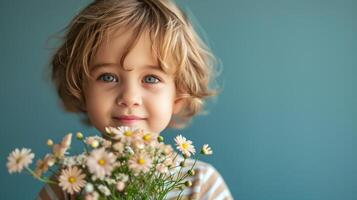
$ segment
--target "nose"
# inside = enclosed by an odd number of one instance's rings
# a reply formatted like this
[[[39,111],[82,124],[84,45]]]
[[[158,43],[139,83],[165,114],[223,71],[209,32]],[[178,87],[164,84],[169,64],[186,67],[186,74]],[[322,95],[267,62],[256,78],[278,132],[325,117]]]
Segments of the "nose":
[[[133,84],[125,84],[127,85],[122,85],[122,89],[121,89],[117,98],[117,104],[120,106],[132,108],[133,107],[140,106],[142,103],[140,92],[140,89],[138,88]]]

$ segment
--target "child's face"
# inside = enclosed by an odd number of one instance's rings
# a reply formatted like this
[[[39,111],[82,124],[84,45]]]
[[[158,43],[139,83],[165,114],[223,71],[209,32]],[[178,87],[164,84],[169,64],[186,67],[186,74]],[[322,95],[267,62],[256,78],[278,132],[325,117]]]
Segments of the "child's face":
[[[88,81],[85,87],[85,98],[86,102],[85,109],[90,120],[97,129],[103,133],[106,126],[128,126],[141,128],[150,131],[159,133],[167,127],[173,114],[179,111],[180,105],[180,101],[176,96],[176,90],[173,76],[166,73],[159,68],[157,60],[151,55],[151,44],[149,36],[146,33],[141,36],[136,44],[127,55],[123,64],[124,68],[119,66],[121,56],[123,52],[126,42],[130,37],[132,33],[128,31],[121,33],[117,31],[109,35],[109,39],[104,41],[100,46],[91,66],[91,75],[94,79]]]

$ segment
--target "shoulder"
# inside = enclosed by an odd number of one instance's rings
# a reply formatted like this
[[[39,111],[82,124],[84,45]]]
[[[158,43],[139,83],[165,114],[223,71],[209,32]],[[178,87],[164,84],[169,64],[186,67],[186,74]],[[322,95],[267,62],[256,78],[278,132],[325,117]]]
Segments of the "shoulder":
[[[197,161],[195,169],[195,171],[197,175],[195,178],[193,186],[200,188],[198,193],[196,195],[196,199],[203,199],[207,200],[211,199],[224,200],[233,199],[233,198],[227,185],[224,180],[224,179],[218,171],[214,166],[208,163],[201,161]]]
[[[186,188],[183,192],[184,197],[187,197],[187,199],[208,200],[214,199],[221,200],[229,200],[233,199],[228,187],[223,178],[215,167],[208,163],[199,160],[195,162],[193,159],[186,159],[186,165],[183,171],[187,171],[193,167],[194,171],[195,171],[195,175],[186,179],[192,182],[192,187]],[[169,194],[169,198],[174,196],[174,192]]]

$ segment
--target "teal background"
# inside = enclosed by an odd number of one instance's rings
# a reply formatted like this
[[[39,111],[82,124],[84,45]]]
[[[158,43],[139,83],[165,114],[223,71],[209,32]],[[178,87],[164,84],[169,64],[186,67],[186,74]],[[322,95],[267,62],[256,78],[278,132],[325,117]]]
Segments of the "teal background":
[[[357,200],[357,91],[357,1],[349,0],[267,0],[179,0],[180,4],[193,14],[192,18],[200,24],[200,33],[206,36],[213,50],[222,63],[222,72],[217,81],[223,90],[219,96],[206,107],[210,114],[195,118],[192,125],[182,131],[167,130],[163,135],[171,138],[178,133],[184,134],[198,146],[208,142],[214,149],[214,156],[203,159],[218,168],[230,188],[236,200],[314,200],[318,199],[331,200]],[[29,147],[40,157],[50,150],[44,145],[48,137],[58,142],[66,132],[81,131],[88,135],[97,133],[95,129],[85,127],[80,124],[78,116],[63,112],[58,105],[56,94],[46,78],[44,71],[54,46],[51,37],[60,31],[79,10],[90,1],[80,0],[50,0],[12,1],[6,0],[0,2],[0,76],[1,142],[0,189],[1,199],[34,199],[43,184],[24,174],[8,175],[5,165],[8,153],[16,147]]]

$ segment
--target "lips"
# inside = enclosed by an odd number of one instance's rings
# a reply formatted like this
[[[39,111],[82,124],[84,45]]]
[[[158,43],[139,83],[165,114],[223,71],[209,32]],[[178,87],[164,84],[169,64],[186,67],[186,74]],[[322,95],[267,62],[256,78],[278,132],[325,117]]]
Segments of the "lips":
[[[113,118],[115,119],[122,123],[123,124],[130,124],[135,123],[139,121],[145,120],[146,119],[138,116],[132,115],[119,115],[121,116],[117,116]]]

